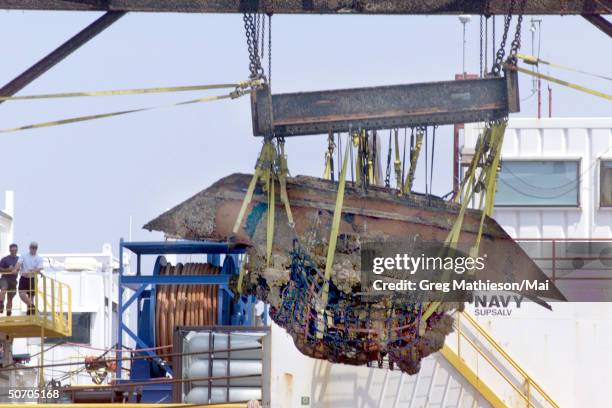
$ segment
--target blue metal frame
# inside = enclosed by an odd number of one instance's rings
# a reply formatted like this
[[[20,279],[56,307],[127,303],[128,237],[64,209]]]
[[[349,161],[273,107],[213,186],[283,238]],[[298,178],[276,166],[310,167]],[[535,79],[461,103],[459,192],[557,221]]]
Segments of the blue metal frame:
[[[182,240],[176,241],[126,242],[121,238],[119,246],[119,254],[120,264],[118,280],[118,310],[117,357],[118,361],[116,373],[116,377],[119,382],[122,376],[122,366],[121,362],[124,332],[135,341],[138,348],[147,349],[154,347],[152,340],[139,337],[138,332],[134,333],[123,321],[124,314],[134,302],[138,302],[137,313],[137,322],[144,318],[141,301],[146,293],[148,299],[155,299],[156,285],[198,284],[217,285],[223,290],[219,290],[218,309],[218,320],[220,325],[239,324],[248,323],[242,319],[234,319],[230,314],[231,301],[233,294],[228,287],[231,275],[238,273],[239,256],[245,252],[245,248],[228,243]],[[207,261],[214,265],[220,266],[221,254],[226,255],[220,275],[180,276],[167,276],[157,274],[159,266],[157,261],[152,275],[142,275],[141,270],[141,255],[169,255],[189,254],[207,254]],[[123,264],[124,250],[129,250],[137,256],[136,275],[126,275]],[[149,302],[149,313],[145,321],[154,325],[155,319],[155,309]],[[146,350],[142,352],[161,364],[161,359],[154,350]],[[132,295],[123,303],[124,294],[126,289],[133,291]],[[252,309],[252,298],[247,301],[249,313]],[[164,367],[168,373],[172,374],[170,367]],[[238,303],[244,307],[244,301]]]

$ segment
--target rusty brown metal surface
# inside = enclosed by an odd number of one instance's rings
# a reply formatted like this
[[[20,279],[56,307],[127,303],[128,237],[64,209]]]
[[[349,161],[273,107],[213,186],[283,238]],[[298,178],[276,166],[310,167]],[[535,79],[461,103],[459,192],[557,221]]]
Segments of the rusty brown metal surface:
[[[335,300],[322,308],[318,290],[322,282],[311,269],[296,270],[296,242],[299,242],[298,258],[307,253],[307,262],[298,262],[297,268],[315,268],[320,271],[324,270],[337,187],[333,182],[309,177],[297,177],[288,179],[287,190],[295,222],[293,229],[288,223],[287,215],[278,197],[275,209],[274,235],[271,264],[266,259],[267,217],[267,193],[257,186],[241,227],[235,235],[232,230],[252,175],[234,174],[224,178],[148,223],[144,228],[163,232],[170,237],[201,240],[228,240],[248,247],[247,273],[243,281],[243,293],[253,294],[270,305],[270,317],[290,334],[297,348],[305,355],[334,362],[359,365],[380,361],[385,357],[403,371],[412,374],[419,372],[421,359],[440,349],[452,328],[453,318],[446,313],[452,310],[462,310],[464,299],[445,302],[424,322],[420,320],[422,303],[415,298],[365,300],[361,295],[360,243],[375,241],[380,243],[393,242],[399,238],[415,243],[423,241],[444,242],[457,217],[459,207],[437,198],[413,194],[401,197],[387,189],[371,187],[367,192],[349,185],[346,190],[330,286]],[[523,279],[542,279],[545,275],[493,219],[487,218],[480,250],[488,255],[489,272],[478,277],[498,282],[508,282]],[[481,215],[479,211],[469,210],[465,216],[461,242],[473,243],[477,234]],[[327,327],[320,337],[315,334],[322,315],[327,317]],[[564,298],[553,286],[544,296],[556,299]]]
[[[103,31],[123,16],[126,12],[116,11],[112,11],[106,13],[54,50],[4,86],[0,90],[0,95],[5,96],[12,96],[21,90],[37,78],[53,67],[83,45]],[[1,104],[5,100],[0,100]]]
[[[240,13],[244,11],[256,11],[293,14],[483,14],[488,15],[507,14],[509,5],[507,0],[474,0],[470,1],[440,0],[423,1],[419,0],[281,0],[269,1],[247,0],[0,0],[0,8],[29,10],[103,10],[159,12],[224,13]],[[610,0],[526,0],[524,14],[550,15],[609,14],[612,6]]]
[[[340,231],[346,246],[369,240],[379,241],[412,238],[428,242],[444,242],[456,220],[459,206],[434,197],[426,197],[416,194],[400,197],[384,188],[372,187],[366,192],[349,184],[346,189]],[[172,237],[191,239],[233,240],[237,243],[246,244],[259,251],[259,258],[265,252],[266,228],[267,194],[260,189],[256,191],[248,208],[242,227],[236,235],[232,234],[233,225],[237,217],[246,190],[252,176],[245,174],[234,174],[220,180],[211,186],[146,224],[144,229],[161,231]],[[277,198],[274,249],[279,256],[279,268],[285,268],[283,259],[293,250],[293,238],[299,238],[314,256],[319,256],[323,266],[325,257],[336,196],[336,183],[311,177],[300,176],[288,179],[287,190],[295,222],[295,229],[290,229],[282,202]],[[478,277],[498,282],[511,282],[546,278],[540,269],[493,219],[487,217],[484,229],[484,237],[481,247],[482,253],[487,253],[490,260],[500,266],[487,268],[486,274]],[[474,243],[479,227],[481,212],[469,209],[463,221],[461,243]],[[337,263],[350,260],[354,274],[347,270],[346,282],[337,282],[340,287],[351,288],[359,279],[359,269],[355,254],[346,257],[340,244],[338,251]],[[563,300],[563,295],[554,287],[546,293],[548,298]]]
[[[446,81],[400,85],[281,94],[271,94],[272,111],[268,108],[270,103],[269,90],[265,88],[252,95],[253,134],[259,136],[269,134],[269,125],[272,121],[275,135],[280,137],[337,132],[345,132],[358,129],[379,129],[477,122],[499,119],[519,110],[518,81],[516,72],[509,71],[505,77],[454,81]]]

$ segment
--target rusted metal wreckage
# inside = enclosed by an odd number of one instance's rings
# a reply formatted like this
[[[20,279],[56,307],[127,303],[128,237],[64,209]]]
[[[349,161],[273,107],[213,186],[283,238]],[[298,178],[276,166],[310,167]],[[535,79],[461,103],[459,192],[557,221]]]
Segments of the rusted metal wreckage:
[[[283,205],[275,205],[274,239],[271,265],[266,255],[268,196],[259,186],[248,206],[245,221],[236,234],[231,232],[251,176],[235,174],[223,179],[147,224],[145,229],[162,231],[170,237],[230,241],[248,247],[248,273],[242,292],[254,294],[271,305],[271,317],[291,334],[297,347],[306,355],[336,362],[363,364],[388,357],[390,363],[409,373],[417,372],[422,358],[440,349],[452,327],[452,318],[446,311],[463,308],[463,299],[441,304],[432,314],[422,319],[424,305],[420,302],[397,302],[387,298],[373,303],[358,295],[362,289],[359,249],[362,242],[403,240],[444,242],[457,219],[459,206],[434,197],[412,193],[400,196],[386,188],[348,186],[345,197],[330,283],[320,274],[326,259],[337,187],[333,182],[307,177],[288,178],[287,193],[294,213],[295,225],[289,225]],[[516,72],[512,71],[500,76],[470,80],[275,95],[264,85],[252,94],[253,133],[258,136],[284,137],[332,132],[439,125],[501,119],[520,108]],[[508,2],[500,0],[469,1],[361,0],[289,0],[273,1],[241,0],[0,0],[0,9],[22,9],[106,11],[104,15],[5,86],[3,95],[13,95],[127,13],[133,11],[153,12],[351,14],[478,14],[486,16],[511,13],[530,14],[581,14],[610,35],[610,23],[600,15],[610,13],[610,0],[525,0],[519,10],[508,10]],[[493,219],[486,218],[481,249],[494,263],[481,278],[504,283],[527,279],[541,280],[547,278]],[[468,243],[474,242],[480,226],[481,212],[469,209],[462,223],[461,241]],[[563,299],[563,295],[552,286],[544,292],[523,294],[546,306],[542,298]],[[329,283],[329,297],[321,303],[321,294]]]
[[[247,278],[234,288],[269,303],[271,318],[291,335],[297,348],[308,356],[357,365],[386,359],[407,373],[418,373],[421,359],[443,347],[445,336],[452,330],[452,317],[446,312],[461,309],[471,294],[442,303],[429,312],[427,303],[417,298],[368,298],[363,296],[366,284],[362,282],[361,245],[367,242],[390,243],[399,240],[412,243],[429,242],[444,243],[458,220],[461,206],[435,197],[416,194],[400,195],[393,189],[350,185],[345,192],[337,244],[330,244],[333,216],[336,204],[337,185],[330,181],[308,177],[287,178],[286,190],[295,223],[291,223],[284,206],[274,204],[274,213],[270,208],[269,192],[282,191],[280,186],[265,191],[259,186],[249,201],[244,221],[237,230],[234,224],[239,215],[252,175],[235,174],[225,178],[145,225],[145,229],[162,231],[169,237],[230,241],[248,248]],[[281,138],[301,135],[408,127],[418,127],[480,121],[496,121],[519,109],[517,74],[508,70],[503,76],[469,80],[273,95],[265,84],[257,89],[251,100],[254,135]],[[486,218],[480,250],[495,262],[478,279],[496,282],[513,282],[530,279],[544,281],[546,277],[529,257],[522,251],[493,219]],[[461,222],[461,243],[474,244],[481,228],[482,212],[469,209]],[[548,291],[521,293],[539,303],[547,305],[540,297],[563,299],[563,295],[552,286]],[[328,248],[335,248],[331,279],[320,272],[325,269]],[[274,237],[269,258],[269,237],[272,232]]]
[[[317,305],[323,280],[318,271],[324,268],[337,189],[337,185],[331,181],[301,176],[287,179],[287,191],[295,222],[293,227],[288,224],[286,211],[280,201],[275,210],[273,257],[269,267],[266,262],[267,212],[267,193],[258,187],[246,211],[245,221],[236,234],[231,233],[252,175],[234,174],[221,180],[146,224],[144,229],[162,231],[168,236],[187,239],[232,240],[237,245],[247,245],[249,257],[243,291],[270,303],[271,317],[291,334],[297,347],[306,355],[351,364],[364,364],[387,357],[391,363],[410,373],[417,372],[422,358],[442,348],[445,336],[452,330],[452,317],[445,313],[452,309],[462,309],[463,302],[443,303],[439,309],[423,323],[419,317],[422,313],[421,304],[384,300],[373,303],[361,300],[356,294],[361,292],[359,244],[366,241],[389,242],[400,238],[415,241],[444,242],[457,218],[459,206],[435,197],[412,194],[399,196],[385,188],[371,187],[365,190],[347,184],[333,268],[330,302],[325,307],[329,328],[320,336],[317,331],[316,322],[323,312]],[[494,263],[481,278],[499,282],[509,282],[526,279],[545,279],[544,275],[536,265],[493,219],[486,218],[481,249]],[[461,241],[467,243],[474,241],[479,228],[481,211],[468,210],[463,223]],[[551,299],[563,299],[563,295],[554,287],[538,294]],[[541,303],[533,293],[522,293]]]

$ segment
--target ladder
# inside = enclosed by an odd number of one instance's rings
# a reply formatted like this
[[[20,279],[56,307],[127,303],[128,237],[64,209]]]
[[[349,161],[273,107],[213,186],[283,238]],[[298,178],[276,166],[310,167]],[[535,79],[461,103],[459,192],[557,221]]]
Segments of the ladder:
[[[559,406],[533,379],[474,318],[466,312],[455,312],[454,334],[448,336],[446,343],[440,352],[445,358],[494,408],[507,408],[511,402],[513,406],[523,406],[527,408],[559,408]]]

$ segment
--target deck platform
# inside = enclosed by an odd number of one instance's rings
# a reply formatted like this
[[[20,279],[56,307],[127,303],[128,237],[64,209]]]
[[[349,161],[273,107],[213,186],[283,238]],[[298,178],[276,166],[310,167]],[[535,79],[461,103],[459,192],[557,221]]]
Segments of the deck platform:
[[[63,337],[70,336],[72,331],[70,326],[67,325],[65,320],[58,316],[54,319],[48,312],[47,315],[40,314],[30,315],[21,315],[8,317],[4,316],[0,317],[0,332],[8,334],[12,337],[38,337],[42,335],[45,337]]]
[[[16,307],[13,307],[13,316],[0,316],[0,332],[14,338],[21,337],[67,337],[72,335],[71,292],[70,286],[42,274],[37,274],[34,279],[34,287],[31,295],[34,305],[33,314],[29,315],[25,312],[26,305],[15,296]]]

